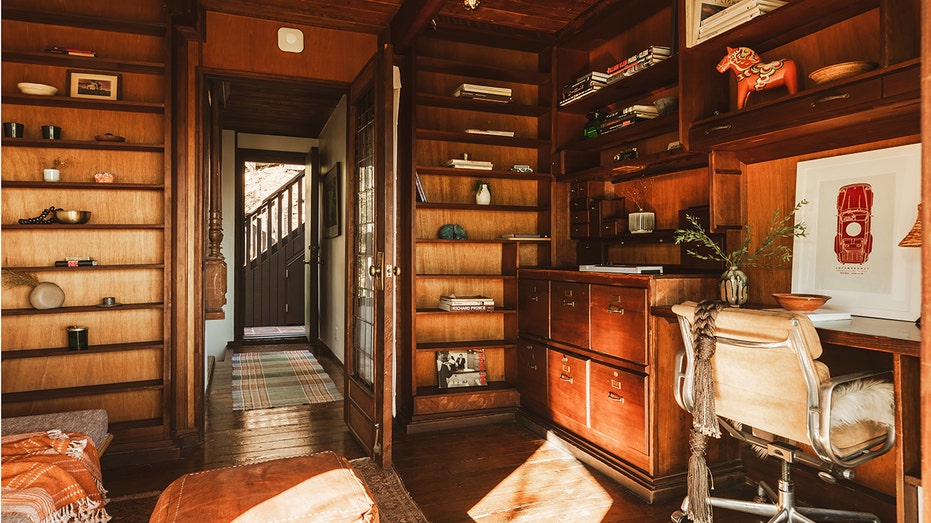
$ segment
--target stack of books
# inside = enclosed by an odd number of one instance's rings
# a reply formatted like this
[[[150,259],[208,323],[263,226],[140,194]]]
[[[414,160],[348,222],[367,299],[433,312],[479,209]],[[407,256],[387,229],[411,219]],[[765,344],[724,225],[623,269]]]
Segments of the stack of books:
[[[740,0],[732,5],[702,20],[700,24],[696,43],[699,43],[731,29],[761,15],[771,11],[786,4],[786,2],[778,0]]]
[[[465,98],[503,103],[509,103],[512,99],[512,88],[498,87],[464,83],[455,89],[453,96],[461,98]]]
[[[442,295],[439,301],[439,309],[452,312],[471,311],[494,311],[495,307],[494,299],[488,297],[479,295],[468,296]]]
[[[489,161],[483,161],[467,159],[454,158],[449,160],[445,164],[446,167],[462,168],[466,169],[493,170],[493,163]]]
[[[655,118],[659,115],[656,107],[651,105],[633,105],[611,114],[607,115],[603,121],[598,126],[598,134],[604,134],[641,121]]]
[[[564,86],[560,106],[565,106],[602,88],[607,85],[609,76],[607,73],[593,71],[578,78],[571,83]]]
[[[658,63],[670,57],[672,53],[670,47],[666,46],[651,45],[651,46],[610,67],[607,71],[607,83],[610,84],[615,82],[622,78],[633,75],[642,70]]]

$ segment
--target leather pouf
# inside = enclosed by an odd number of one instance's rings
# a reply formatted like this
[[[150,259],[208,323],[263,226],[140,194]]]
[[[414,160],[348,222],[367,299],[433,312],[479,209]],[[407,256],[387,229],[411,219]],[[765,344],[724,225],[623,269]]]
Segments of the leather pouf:
[[[52,309],[61,307],[65,299],[65,295],[62,289],[56,284],[49,282],[41,282],[34,287],[29,296],[29,300],[32,306],[36,309]]]

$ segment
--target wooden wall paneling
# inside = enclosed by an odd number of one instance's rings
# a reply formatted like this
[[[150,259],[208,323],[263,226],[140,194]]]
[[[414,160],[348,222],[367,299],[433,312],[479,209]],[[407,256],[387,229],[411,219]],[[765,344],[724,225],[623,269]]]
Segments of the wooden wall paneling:
[[[4,405],[4,416],[17,416],[51,412],[61,412],[94,408],[106,408],[112,429],[122,423],[137,425],[153,422],[160,426],[163,422],[163,391],[160,386],[147,386],[134,391],[87,395],[65,395],[59,398]],[[120,445],[132,443],[138,446],[139,442],[129,442],[125,436]],[[121,430],[115,430],[121,434],[125,433]],[[115,451],[120,447],[116,447],[111,451]]]
[[[117,3],[112,5],[98,4],[93,2],[81,3],[79,14],[94,17],[146,24],[155,24],[164,17],[164,3],[139,1],[141,2]],[[58,0],[7,0],[3,3],[5,8],[14,8],[37,11],[48,13],[62,12],[62,2]]]
[[[303,32],[305,48],[314,52],[284,53],[277,48],[277,32],[282,23],[272,20],[265,20],[207,11],[207,40],[203,47],[203,67],[256,73],[279,74],[350,83],[377,49],[377,36],[295,24],[288,25]]]
[[[4,353],[11,351],[24,351],[51,348],[67,348],[67,335],[66,328],[71,325],[88,326],[89,341],[91,345],[158,341],[163,339],[163,309],[155,305],[152,308],[135,309],[121,308],[107,309],[105,314],[94,312],[74,312],[49,314],[43,318],[43,328],[36,329],[36,317],[27,315],[5,316],[1,341]]]
[[[162,349],[147,349],[143,350],[104,353],[88,351],[59,357],[14,359],[2,362],[3,393],[91,386],[135,381],[158,380],[162,378],[161,365]]]
[[[3,260],[5,266],[51,266],[55,260],[68,256],[77,256],[86,255],[94,257],[102,265],[137,264],[154,264],[163,263],[165,254],[163,239],[165,235],[161,229],[130,229],[109,231],[105,234],[100,234],[98,230],[78,227],[70,228],[40,228],[43,226],[30,226],[19,229],[4,231],[3,238],[4,251]],[[54,251],[50,252],[48,245],[54,245]],[[32,216],[40,214],[36,212]]]
[[[931,6],[926,2],[921,2],[919,21],[922,29],[920,33],[921,69],[921,87],[922,91],[921,112],[922,148],[922,161],[921,198],[923,202],[931,202],[931,140],[927,139],[931,134],[931,54],[931,31],[926,29],[931,21]],[[921,331],[920,388],[920,419],[925,421],[920,423],[920,448],[924,448],[926,452],[921,453],[920,473],[908,478],[912,485],[922,485],[920,478],[926,477],[931,478],[931,432],[927,420],[931,420],[931,330],[926,327]],[[931,275],[931,227],[923,227],[921,252],[922,266],[922,282],[928,281]],[[931,285],[922,285],[922,296],[921,317],[927,326],[931,315]],[[924,486],[921,493],[922,511],[919,515],[922,521],[931,521],[931,488]],[[926,204],[922,206],[921,221],[925,224],[931,223],[931,205]],[[895,35],[891,32],[890,39]]]
[[[480,240],[492,240],[504,235],[518,233],[534,233],[537,221],[533,208],[519,209],[513,209],[507,220],[491,220],[487,219],[489,211],[473,208],[455,209],[423,209],[419,212],[416,233],[419,238],[431,238],[436,237],[440,228],[445,224],[458,223],[465,229],[469,239]]]
[[[502,269],[502,244],[497,242],[492,243],[470,242],[453,242],[439,240],[435,241],[419,241],[415,259],[415,269],[417,274],[428,275],[438,275],[442,274],[451,275],[475,275],[500,273]]]
[[[154,152],[89,150],[85,149],[44,149],[39,146],[19,149],[16,154],[3,154],[2,159],[2,170],[5,181],[42,181],[42,168],[58,157],[72,160],[69,165],[61,169],[61,182],[79,182],[94,183],[93,174],[105,170],[115,175],[114,183],[133,183],[160,186],[164,183],[164,160],[161,148]],[[60,119],[45,118],[30,116],[21,121],[35,122],[34,129],[26,133],[40,134],[41,121],[56,121],[55,125],[61,126]],[[160,125],[161,117],[132,119],[139,126]],[[69,140],[93,140],[92,136],[64,136]],[[135,142],[137,133],[128,133],[128,139]],[[120,129],[114,129],[113,134],[125,136]],[[123,112],[122,122],[128,120]],[[163,139],[153,143],[161,144]],[[49,190],[57,187],[49,185]],[[103,185],[96,188],[106,189]]]
[[[417,315],[415,327],[418,343],[459,342],[469,342],[475,340],[491,340],[502,339],[504,327],[503,313],[451,313],[442,311],[434,313],[421,313]]]
[[[21,190],[13,188],[5,189],[11,193],[1,212],[3,223],[16,223],[19,218],[34,217],[52,204],[59,208],[70,210],[84,210],[92,212],[89,224],[98,225],[124,224],[135,225],[159,225],[164,223],[163,195],[157,191],[76,191],[64,193],[50,183],[47,189],[27,189]]]

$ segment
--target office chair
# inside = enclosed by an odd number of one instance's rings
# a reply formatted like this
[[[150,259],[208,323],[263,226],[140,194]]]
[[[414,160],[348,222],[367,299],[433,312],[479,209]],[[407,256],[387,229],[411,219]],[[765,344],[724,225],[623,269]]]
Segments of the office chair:
[[[869,513],[797,506],[789,467],[793,463],[803,463],[816,469],[820,477],[830,482],[853,477],[852,467],[882,455],[891,449],[895,440],[892,384],[874,378],[890,371],[856,373],[832,378],[826,365],[818,360],[822,352],[819,337],[809,318],[803,314],[735,308],[720,308],[710,311],[710,303],[687,302],[672,307],[678,317],[685,347],[676,357],[675,396],[681,408],[697,416],[696,363],[707,355],[701,357],[702,335],[693,329],[694,324],[712,323],[712,335],[703,337],[714,339],[710,358],[714,391],[712,407],[717,423],[738,440],[748,443],[762,456],[772,456],[782,461],[782,471],[777,493],[761,481],[757,486],[760,495],[754,502],[707,496],[706,503],[685,498],[680,509],[672,514],[673,523],[697,522],[710,518],[711,507],[717,507],[771,518],[768,522],[869,521],[879,523],[878,517]],[[766,503],[761,494],[767,494],[771,503]],[[690,493],[698,497],[690,484]]]

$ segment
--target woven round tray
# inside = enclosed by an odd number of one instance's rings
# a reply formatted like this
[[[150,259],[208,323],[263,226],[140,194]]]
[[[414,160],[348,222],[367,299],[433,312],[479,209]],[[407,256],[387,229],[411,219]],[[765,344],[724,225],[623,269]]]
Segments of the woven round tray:
[[[809,74],[809,78],[816,83],[819,84],[837,80],[863,73],[874,69],[878,67],[878,63],[867,61],[854,61],[835,64],[821,68]]]

